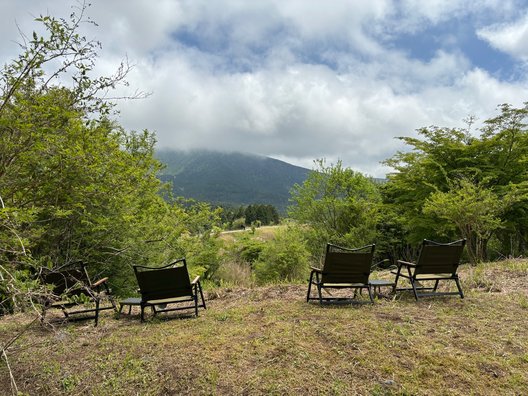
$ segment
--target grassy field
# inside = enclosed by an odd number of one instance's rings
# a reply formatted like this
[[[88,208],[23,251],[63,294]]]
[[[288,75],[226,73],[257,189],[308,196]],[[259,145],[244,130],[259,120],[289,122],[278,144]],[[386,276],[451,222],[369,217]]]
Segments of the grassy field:
[[[280,225],[276,225],[272,226],[262,226],[255,229],[254,234],[250,228],[243,230],[225,231],[220,234],[220,239],[227,242],[233,242],[245,236],[250,236],[259,239],[263,241],[267,241],[273,238],[276,231],[285,227]]]
[[[8,357],[11,370],[21,395],[162,395],[196,394],[215,395],[252,394],[391,395],[528,395],[528,261],[517,260],[462,268],[461,274],[467,298],[438,298],[415,302],[409,294],[393,299],[380,298],[374,305],[321,306],[304,302],[306,285],[279,285],[250,289],[220,289],[208,291],[208,309],[197,318],[162,318],[140,323],[136,315],[116,320],[107,310],[96,329],[90,322],[58,326],[53,330],[34,325],[8,349]],[[0,341],[2,345],[32,319],[28,316],[16,315],[0,319]],[[12,395],[8,369],[4,359],[0,365],[0,394]],[[376,273],[374,277],[388,277],[388,273]]]

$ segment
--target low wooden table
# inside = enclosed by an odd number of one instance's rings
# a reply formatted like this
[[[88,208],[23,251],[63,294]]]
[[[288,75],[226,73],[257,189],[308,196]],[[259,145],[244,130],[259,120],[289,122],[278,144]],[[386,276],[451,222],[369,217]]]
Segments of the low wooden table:
[[[375,296],[384,296],[381,292],[381,287],[389,287],[393,288],[395,284],[394,282],[386,280],[370,280],[368,285],[372,286],[373,290]]]
[[[138,306],[138,308],[141,304],[141,298],[135,297],[130,297],[126,299],[119,302],[120,306],[119,310],[118,315],[120,315],[124,306],[126,305],[129,307],[128,312],[130,316],[131,312],[133,306]]]

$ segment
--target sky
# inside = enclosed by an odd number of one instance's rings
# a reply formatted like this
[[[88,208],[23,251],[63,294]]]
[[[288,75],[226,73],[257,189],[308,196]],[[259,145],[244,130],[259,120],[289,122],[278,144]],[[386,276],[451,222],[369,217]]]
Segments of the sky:
[[[370,176],[383,177],[392,170],[380,162],[407,148],[396,136],[416,136],[416,129],[432,125],[463,128],[468,115],[476,117],[476,134],[480,122],[497,115],[497,106],[505,102],[519,107],[528,100],[528,0],[155,0],[92,0],[86,14],[99,25],[83,25],[83,34],[102,43],[96,70],[98,74],[111,75],[125,57],[134,66],[127,78],[130,85],[115,94],[126,94],[136,90],[151,93],[146,99],[119,102],[119,122],[130,131],[148,129],[156,133],[158,148],[199,149],[246,152],[277,158],[296,165],[312,168],[314,159],[325,158],[328,164],[341,160],[345,166]],[[55,0],[0,0],[0,64],[6,64],[18,54],[19,30],[28,34],[40,27],[33,19],[43,13],[66,18],[79,3]]]

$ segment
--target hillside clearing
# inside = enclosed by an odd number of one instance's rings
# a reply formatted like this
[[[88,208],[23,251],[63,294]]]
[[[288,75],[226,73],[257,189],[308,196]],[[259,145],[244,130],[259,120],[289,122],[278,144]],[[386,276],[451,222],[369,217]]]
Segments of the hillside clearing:
[[[219,234],[220,239],[227,242],[233,242],[245,236],[249,236],[263,241],[267,241],[273,239],[275,234],[277,230],[286,228],[282,225],[274,225],[272,226],[263,226],[256,228],[254,232],[249,228],[242,230],[238,230],[224,231]]]
[[[528,394],[528,288],[528,261],[519,260],[462,268],[461,275],[467,298],[438,298],[415,302],[409,294],[395,300],[379,299],[375,305],[320,306],[304,302],[306,285],[280,285],[251,289],[221,289],[209,292],[208,309],[195,319],[157,319],[141,324],[136,316],[116,320],[108,313],[103,315],[99,328],[94,328],[91,322],[59,326],[53,331],[34,325],[8,351],[9,362],[20,392],[32,395],[80,395],[273,394],[363,394],[378,395],[401,394]],[[2,318],[0,322],[0,340],[3,344],[31,319],[23,314]],[[3,359],[0,368],[0,388],[3,394],[9,394],[10,384],[7,366]],[[385,272],[374,277],[388,277]]]

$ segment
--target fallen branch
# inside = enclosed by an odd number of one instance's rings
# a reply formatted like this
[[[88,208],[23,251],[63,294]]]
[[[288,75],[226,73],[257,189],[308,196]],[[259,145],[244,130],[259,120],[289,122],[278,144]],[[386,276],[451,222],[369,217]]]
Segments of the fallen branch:
[[[37,315],[30,323],[26,325],[24,329],[10,339],[2,348],[1,355],[5,359],[10,378],[12,394],[16,396],[18,394],[18,390],[15,379],[10,366],[8,358],[7,353],[8,348],[19,338],[41,317]]]
[[[6,364],[9,374],[10,377],[12,394],[15,396],[18,395],[18,389],[10,366],[9,363],[6,351],[3,348],[2,353],[2,355],[6,362]]]

